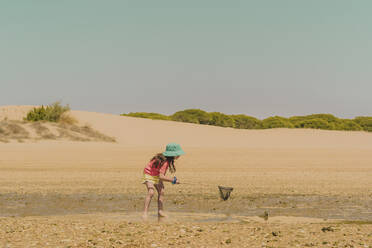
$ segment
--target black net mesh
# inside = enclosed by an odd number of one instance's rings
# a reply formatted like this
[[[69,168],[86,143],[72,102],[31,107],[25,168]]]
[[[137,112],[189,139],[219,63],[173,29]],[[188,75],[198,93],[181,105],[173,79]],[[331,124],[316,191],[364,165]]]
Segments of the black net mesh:
[[[221,199],[223,199],[225,201],[229,198],[231,193],[233,190],[233,188],[232,187],[228,187],[218,186],[220,194]]]

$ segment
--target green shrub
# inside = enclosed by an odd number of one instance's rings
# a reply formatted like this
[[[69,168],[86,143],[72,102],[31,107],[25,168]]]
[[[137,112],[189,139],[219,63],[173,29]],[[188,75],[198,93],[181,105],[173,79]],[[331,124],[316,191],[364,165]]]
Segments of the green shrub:
[[[174,121],[184,122],[200,124],[209,124],[210,119],[210,115],[206,112],[202,110],[198,109],[186,109],[188,110],[179,111],[170,116],[170,119]]]
[[[329,130],[344,130],[343,127],[344,124],[343,123],[342,119],[336,117],[330,114],[315,114],[307,116],[309,118],[318,118],[327,121],[330,127]]]
[[[69,106],[63,106],[59,103],[61,102],[57,102],[52,104],[45,107],[43,106],[36,108],[35,108],[29,112],[28,113],[26,118],[24,118],[28,121],[44,121],[57,122],[61,119],[62,114],[70,110]]]
[[[208,123],[210,125],[224,127],[234,127],[234,120],[231,116],[218,112],[211,112],[213,113],[209,113],[210,119]]]
[[[170,118],[168,116],[156,113],[137,112],[136,112],[132,112],[127,114],[122,114],[122,116],[126,116],[142,118],[147,118],[157,120],[169,120]]]
[[[372,117],[360,116],[361,117],[357,117],[354,119],[352,120],[355,122],[360,126],[364,129],[363,130],[370,132],[372,132]]]
[[[276,117],[271,117],[267,118],[262,121],[262,128],[266,129],[271,128],[294,128],[294,125],[286,118],[278,116],[274,116]]]
[[[363,130],[372,132],[372,117],[358,117],[352,120],[348,119],[341,119],[329,114],[315,114],[304,116],[295,116],[288,118],[277,116],[267,118],[262,121],[253,117],[241,114],[237,115],[228,115],[218,112],[213,112],[209,113],[199,109],[186,109],[188,110],[179,111],[170,116],[155,113],[135,112],[137,113],[122,114],[122,116],[128,116],[146,118],[161,120],[171,120],[175,121],[209,125],[242,129],[257,129],[280,128],[308,128],[330,130],[341,130],[358,131]],[[35,115],[44,115],[47,110],[42,108],[33,111]]]
[[[310,118],[307,118],[307,116],[294,116],[287,119],[292,123],[295,128],[301,128],[301,123],[304,122]]]
[[[330,130],[334,129],[334,125],[330,123],[323,119],[317,118],[313,118],[315,119],[306,119],[300,122],[297,122],[295,127],[298,128],[306,128],[321,129]]]
[[[340,119],[336,117],[331,114],[314,114],[305,116],[307,119],[316,119],[316,118],[325,120],[330,123],[335,123],[339,122]]]
[[[353,120],[347,119],[341,119],[341,124],[339,125],[340,129],[339,130],[356,131],[360,131],[364,129],[358,124],[358,123]]]
[[[231,115],[234,121],[234,127],[240,129],[257,129],[262,128],[262,124],[261,121],[253,117],[244,115],[240,114],[242,115]]]
[[[345,125],[351,125],[344,123],[344,121],[343,120],[336,117],[330,114],[311,114],[313,115],[302,116],[298,116],[290,117],[289,120],[295,127],[296,128],[312,128],[330,130],[344,130],[343,127]]]

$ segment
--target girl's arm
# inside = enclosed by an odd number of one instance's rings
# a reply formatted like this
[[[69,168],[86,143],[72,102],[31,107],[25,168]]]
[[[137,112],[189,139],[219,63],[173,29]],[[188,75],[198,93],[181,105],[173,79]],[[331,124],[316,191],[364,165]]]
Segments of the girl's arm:
[[[168,177],[161,173],[159,175],[159,179],[163,181],[172,182],[173,182],[174,178]],[[176,184],[179,184],[180,183],[178,179],[176,180]]]
[[[160,172],[159,177],[160,180],[169,182],[174,183],[174,178],[176,177],[169,177],[165,176],[166,172],[168,169],[168,165],[167,163],[169,162],[167,162],[163,164],[159,171]],[[179,184],[179,180],[176,180],[175,184]]]

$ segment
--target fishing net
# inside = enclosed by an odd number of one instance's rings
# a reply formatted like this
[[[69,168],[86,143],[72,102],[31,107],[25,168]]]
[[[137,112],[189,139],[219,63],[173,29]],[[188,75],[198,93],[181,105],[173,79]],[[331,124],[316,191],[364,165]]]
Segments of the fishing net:
[[[232,187],[228,187],[218,186],[220,194],[221,199],[223,199],[225,201],[229,198],[231,193],[233,190],[233,188]]]

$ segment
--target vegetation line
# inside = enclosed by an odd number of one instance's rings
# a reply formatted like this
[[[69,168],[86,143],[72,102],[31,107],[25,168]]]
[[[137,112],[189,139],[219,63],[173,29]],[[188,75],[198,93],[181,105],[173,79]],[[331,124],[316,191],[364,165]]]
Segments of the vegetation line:
[[[353,119],[342,119],[330,114],[315,114],[303,116],[295,116],[288,118],[279,116],[269,117],[262,120],[249,116],[241,114],[237,115],[229,115],[218,112],[208,112],[198,109],[186,109],[188,110],[179,111],[169,116],[156,113],[137,112],[133,112],[121,115],[124,116],[147,118],[157,120],[167,120],[208,125],[241,129],[259,129],[282,128],[307,128],[329,130],[366,131],[372,132],[372,117],[364,116],[357,117]]]

